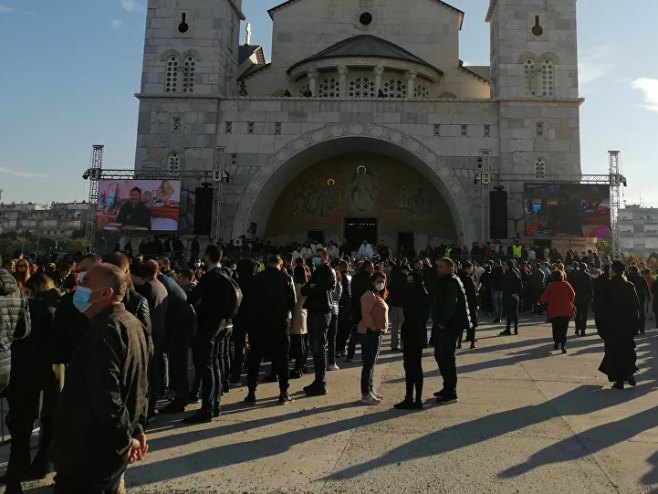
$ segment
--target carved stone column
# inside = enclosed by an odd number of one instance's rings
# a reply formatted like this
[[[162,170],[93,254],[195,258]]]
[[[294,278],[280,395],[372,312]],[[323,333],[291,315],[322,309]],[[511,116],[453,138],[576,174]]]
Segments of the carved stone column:
[[[375,91],[378,96],[379,92],[382,88],[382,78],[384,71],[385,70],[383,66],[377,66],[374,68],[375,80]]]
[[[407,98],[412,100],[415,96],[415,81],[417,77],[417,73],[412,71],[410,71],[405,74],[406,75],[407,85]]]
[[[339,82],[339,89],[340,98],[346,98],[348,93],[347,86],[347,77],[349,70],[347,66],[338,66]]]
[[[318,75],[319,75],[318,71],[312,70],[314,71],[309,71],[307,75],[309,79],[309,88],[311,93],[313,97],[317,97],[317,83]]]

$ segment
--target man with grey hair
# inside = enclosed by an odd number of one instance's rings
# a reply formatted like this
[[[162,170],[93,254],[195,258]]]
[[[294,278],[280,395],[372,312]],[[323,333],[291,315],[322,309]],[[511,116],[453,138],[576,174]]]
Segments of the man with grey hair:
[[[67,370],[66,381],[56,412],[53,446],[53,458],[57,474],[55,493],[116,493],[126,466],[142,459],[149,449],[142,425],[147,405],[146,395],[148,351],[143,324],[125,309],[122,302],[127,289],[124,273],[117,267],[109,264],[96,264],[88,271],[76,293],[74,305],[89,321],[89,330],[73,354]]]

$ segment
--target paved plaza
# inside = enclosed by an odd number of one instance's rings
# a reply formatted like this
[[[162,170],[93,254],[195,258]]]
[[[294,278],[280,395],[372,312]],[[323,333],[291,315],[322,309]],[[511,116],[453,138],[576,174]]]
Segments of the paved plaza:
[[[211,493],[234,494],[267,493],[532,493],[637,493],[658,492],[658,419],[655,365],[658,346],[658,331],[637,338],[640,372],[637,388],[614,391],[597,369],[602,357],[602,341],[595,335],[582,338],[571,337],[567,355],[552,351],[551,328],[536,317],[523,323],[520,336],[498,337],[499,327],[486,326],[479,331],[479,349],[459,351],[458,360],[460,375],[458,404],[438,406],[429,398],[441,385],[431,350],[426,350],[426,410],[418,412],[400,412],[391,408],[405,394],[401,355],[384,350],[376,370],[376,380],[385,400],[378,406],[369,407],[358,404],[360,363],[342,364],[342,370],[328,374],[329,395],[307,399],[299,391],[312,377],[291,381],[295,402],[285,407],[276,404],[277,384],[261,384],[256,407],[243,404],[246,388],[233,389],[224,399],[224,416],[210,425],[183,426],[179,416],[157,418],[149,435],[151,450],[147,461],[129,468],[126,478],[130,493]],[[25,492],[36,493],[49,492],[50,488],[35,486]],[[4,462],[9,451],[6,446],[1,450]]]

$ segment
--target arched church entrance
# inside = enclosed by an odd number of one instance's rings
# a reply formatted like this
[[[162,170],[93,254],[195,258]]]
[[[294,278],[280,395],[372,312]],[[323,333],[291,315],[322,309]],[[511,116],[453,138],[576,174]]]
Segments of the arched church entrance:
[[[288,143],[273,154],[247,187],[238,206],[232,233],[233,239],[248,233],[278,242],[322,236],[327,240],[343,238],[360,228],[378,240],[384,239],[396,248],[402,239],[414,239],[415,247],[425,247],[427,242],[447,241],[462,244],[477,240],[475,216],[471,202],[453,169],[445,166],[439,156],[417,139],[383,126],[360,124],[337,124],[308,133]]]

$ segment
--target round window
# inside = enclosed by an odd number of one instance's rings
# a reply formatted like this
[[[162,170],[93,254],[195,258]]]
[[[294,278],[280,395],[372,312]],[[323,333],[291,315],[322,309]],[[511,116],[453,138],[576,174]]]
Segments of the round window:
[[[367,26],[371,24],[373,20],[373,16],[369,12],[365,12],[359,17],[359,21],[362,25]]]

